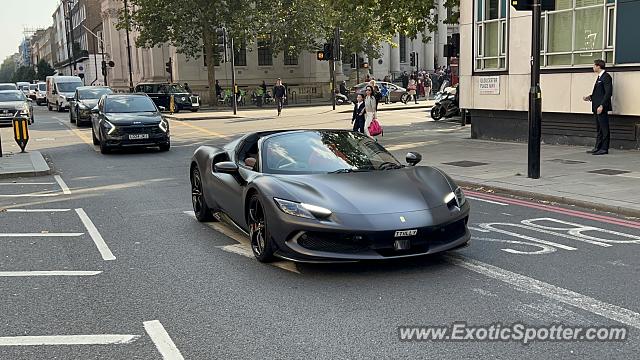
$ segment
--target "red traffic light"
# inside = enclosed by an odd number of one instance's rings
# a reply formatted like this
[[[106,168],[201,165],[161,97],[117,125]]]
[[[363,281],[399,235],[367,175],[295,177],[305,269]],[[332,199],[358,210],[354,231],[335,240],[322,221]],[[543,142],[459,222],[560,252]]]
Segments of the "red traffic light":
[[[317,60],[322,61],[327,59],[325,59],[325,55],[324,51],[317,51]]]

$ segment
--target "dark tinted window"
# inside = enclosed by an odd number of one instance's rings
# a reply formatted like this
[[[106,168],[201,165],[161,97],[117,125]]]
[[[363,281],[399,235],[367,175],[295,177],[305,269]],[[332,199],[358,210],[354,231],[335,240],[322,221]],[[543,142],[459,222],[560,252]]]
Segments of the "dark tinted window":
[[[39,91],[46,91],[46,83],[42,83],[38,84],[38,87]]]
[[[372,139],[362,134],[346,131],[308,131],[276,135],[265,140],[263,147],[263,171],[269,173],[293,174],[316,173],[324,173],[338,171],[344,169],[348,171],[376,170],[386,163],[391,163],[399,167],[400,163],[380,145]]]
[[[122,113],[145,112],[155,112],[156,108],[151,99],[146,96],[120,96],[116,97],[110,97],[106,99],[105,108],[104,113]]]
[[[60,92],[74,92],[78,87],[83,86],[82,82],[60,82],[62,83],[57,83],[57,90]]]
[[[111,89],[109,88],[94,88],[92,89],[88,89],[78,90],[78,95],[80,100],[95,99],[99,99],[102,95],[107,94],[111,94],[113,93]]]
[[[25,95],[21,92],[17,91],[13,91],[9,92],[0,92],[0,102],[19,101],[26,101]]]
[[[0,90],[15,90],[18,88],[13,84],[0,84]]]

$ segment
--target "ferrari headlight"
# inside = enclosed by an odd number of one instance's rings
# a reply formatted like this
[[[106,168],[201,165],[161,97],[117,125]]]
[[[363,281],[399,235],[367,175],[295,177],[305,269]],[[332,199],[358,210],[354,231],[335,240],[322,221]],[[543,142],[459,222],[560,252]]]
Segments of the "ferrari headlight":
[[[466,202],[466,198],[463,191],[459,186],[454,192],[459,208],[460,207]]]
[[[284,213],[295,216],[312,219],[317,218],[322,218],[330,216],[332,213],[330,210],[319,206],[308,204],[290,201],[277,198],[274,198],[275,202]]]
[[[167,132],[169,126],[167,120],[163,118],[160,122],[159,125],[159,127],[163,132]]]

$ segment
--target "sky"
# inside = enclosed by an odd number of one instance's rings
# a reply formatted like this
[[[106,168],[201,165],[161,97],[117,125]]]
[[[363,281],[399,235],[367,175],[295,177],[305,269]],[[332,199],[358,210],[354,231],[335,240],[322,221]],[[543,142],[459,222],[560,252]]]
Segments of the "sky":
[[[0,0],[0,64],[8,56],[18,52],[18,46],[24,38],[23,30],[25,26],[32,28],[46,28],[53,23],[52,16],[60,0]]]

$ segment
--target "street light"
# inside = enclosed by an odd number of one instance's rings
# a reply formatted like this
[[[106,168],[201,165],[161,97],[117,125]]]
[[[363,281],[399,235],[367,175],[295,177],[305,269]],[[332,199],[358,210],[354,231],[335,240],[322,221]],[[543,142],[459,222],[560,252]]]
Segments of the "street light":
[[[81,26],[89,33],[93,36],[99,41],[101,49],[101,55],[102,59],[103,69],[102,74],[103,72],[104,85],[108,87],[107,81],[107,77],[106,70],[104,67],[105,61],[104,46],[104,42],[102,38],[97,36],[97,35],[84,25]]]

